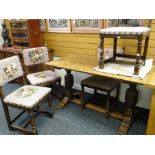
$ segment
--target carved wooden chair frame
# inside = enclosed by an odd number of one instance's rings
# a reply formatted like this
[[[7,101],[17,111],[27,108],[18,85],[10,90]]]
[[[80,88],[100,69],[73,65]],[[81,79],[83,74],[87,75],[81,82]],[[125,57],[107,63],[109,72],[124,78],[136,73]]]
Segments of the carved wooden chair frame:
[[[30,74],[40,72],[40,70],[39,70],[41,67],[44,72],[46,69],[44,65],[44,63],[48,62],[49,60],[48,53],[48,49],[45,47],[38,47],[38,48],[34,48],[26,49],[25,50],[25,51],[23,51],[23,56],[24,60],[25,68],[26,76]],[[25,53],[24,52],[26,52],[27,49],[28,50],[34,49],[38,49],[40,48],[44,48],[42,49],[45,50],[45,55],[44,53],[45,60],[41,61],[43,62],[34,63],[26,62],[27,61],[26,58],[27,60],[26,56],[27,57]],[[36,84],[39,86],[50,86],[52,89],[52,94],[54,94],[60,98],[62,98],[62,96],[53,89],[53,85],[59,83],[57,84],[61,85],[61,77],[58,78],[52,81],[49,81],[45,83],[41,84]],[[29,84],[31,84],[30,81],[27,80],[26,82]]]
[[[3,90],[3,85],[8,82],[12,81],[12,79],[9,80],[3,84],[0,85],[0,96],[2,103],[3,108],[9,130],[17,130],[25,134],[38,134],[35,123],[35,118],[38,114],[42,113],[48,115],[50,117],[52,117],[53,113],[52,110],[51,97],[50,92],[47,94],[33,106],[31,107],[25,107],[21,105],[17,105],[9,103],[4,102],[5,97],[6,97]],[[24,125],[20,126],[19,126],[15,124],[18,119],[26,112],[28,113],[28,117],[26,121],[25,120]],[[22,110],[18,115],[13,118],[12,119],[9,111],[9,107],[10,107]],[[47,111],[43,110],[41,110],[39,105],[39,103],[46,99],[48,100],[48,109]],[[22,82],[22,85],[24,85],[26,84],[24,76],[19,76],[16,78],[20,78]],[[27,129],[28,125],[31,125],[31,129]],[[12,57],[16,57],[18,56],[14,56]],[[13,81],[15,79],[14,77]],[[8,59],[7,57],[6,59]]]

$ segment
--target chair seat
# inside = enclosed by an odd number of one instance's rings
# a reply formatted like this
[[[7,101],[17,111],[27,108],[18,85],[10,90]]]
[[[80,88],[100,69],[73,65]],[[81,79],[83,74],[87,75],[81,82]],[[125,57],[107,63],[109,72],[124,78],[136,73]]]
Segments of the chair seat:
[[[31,108],[37,104],[37,103],[51,92],[51,88],[35,86],[30,85],[26,85],[22,87],[13,92],[4,98],[4,102],[9,104],[18,106],[26,108]]]
[[[47,70],[45,71],[34,73],[27,75],[27,78],[29,82],[33,85],[38,85],[45,84],[50,82],[54,82],[61,78],[60,76],[59,76],[54,72],[50,70]]]
[[[100,32],[102,34],[116,35],[114,34],[118,35],[145,35],[149,33],[150,32],[150,28],[148,27],[110,27],[112,28],[101,29]]]
[[[118,80],[108,78],[104,77],[94,76],[90,76],[92,77],[89,77],[85,79],[81,82],[81,86],[89,87],[90,88],[99,90],[107,92],[111,92],[113,90],[118,86],[120,85],[120,81]]]

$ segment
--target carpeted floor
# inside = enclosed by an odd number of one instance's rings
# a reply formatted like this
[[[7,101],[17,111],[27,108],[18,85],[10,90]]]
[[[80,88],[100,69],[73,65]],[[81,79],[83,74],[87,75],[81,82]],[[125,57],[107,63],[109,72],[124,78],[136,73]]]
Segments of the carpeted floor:
[[[120,123],[120,121],[112,118],[106,119],[103,114],[99,113],[96,112],[89,109],[86,109],[82,112],[79,106],[72,103],[70,103],[63,109],[59,110],[55,110],[53,118],[49,118],[42,115],[37,116],[36,120],[36,124],[38,131],[39,135],[116,135],[118,134],[118,130]],[[131,127],[128,133],[130,135],[141,135],[145,134],[147,122],[148,115],[148,111],[143,109],[137,108],[137,113],[136,113],[134,122]],[[18,135],[21,133],[17,131],[9,131],[6,122],[1,102],[0,100],[0,135]],[[12,83],[5,86],[5,90],[6,94],[11,92],[20,86]],[[14,115],[18,112],[18,110],[12,109],[11,110],[11,114]],[[53,102],[54,105],[58,104],[58,100],[54,97]]]

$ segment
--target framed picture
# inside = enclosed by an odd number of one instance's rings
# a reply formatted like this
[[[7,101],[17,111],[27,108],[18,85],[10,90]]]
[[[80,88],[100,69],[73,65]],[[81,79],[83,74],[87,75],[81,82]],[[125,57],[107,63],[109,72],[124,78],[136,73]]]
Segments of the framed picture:
[[[40,19],[40,27],[42,32],[46,31],[46,20],[44,19]]]
[[[125,27],[123,26],[127,27],[131,27],[144,26],[144,20],[140,19],[107,19],[109,20],[104,20],[105,26],[106,27],[122,27],[120,26]]]
[[[72,22],[72,32],[79,33],[98,33],[101,28],[103,28],[104,20],[94,19],[73,19]]]
[[[47,19],[47,22],[48,32],[59,32],[70,33],[71,31],[70,20],[68,19]]]

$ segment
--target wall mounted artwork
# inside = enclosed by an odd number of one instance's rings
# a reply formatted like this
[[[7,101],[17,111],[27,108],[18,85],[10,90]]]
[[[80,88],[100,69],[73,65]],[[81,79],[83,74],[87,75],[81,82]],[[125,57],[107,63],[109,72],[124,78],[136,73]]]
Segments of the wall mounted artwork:
[[[55,32],[70,33],[71,32],[70,21],[69,19],[47,19],[47,22],[48,32]]]
[[[102,27],[103,29],[103,21],[105,20],[91,19],[73,19],[72,22],[72,32],[79,33],[97,33],[99,32]]]

